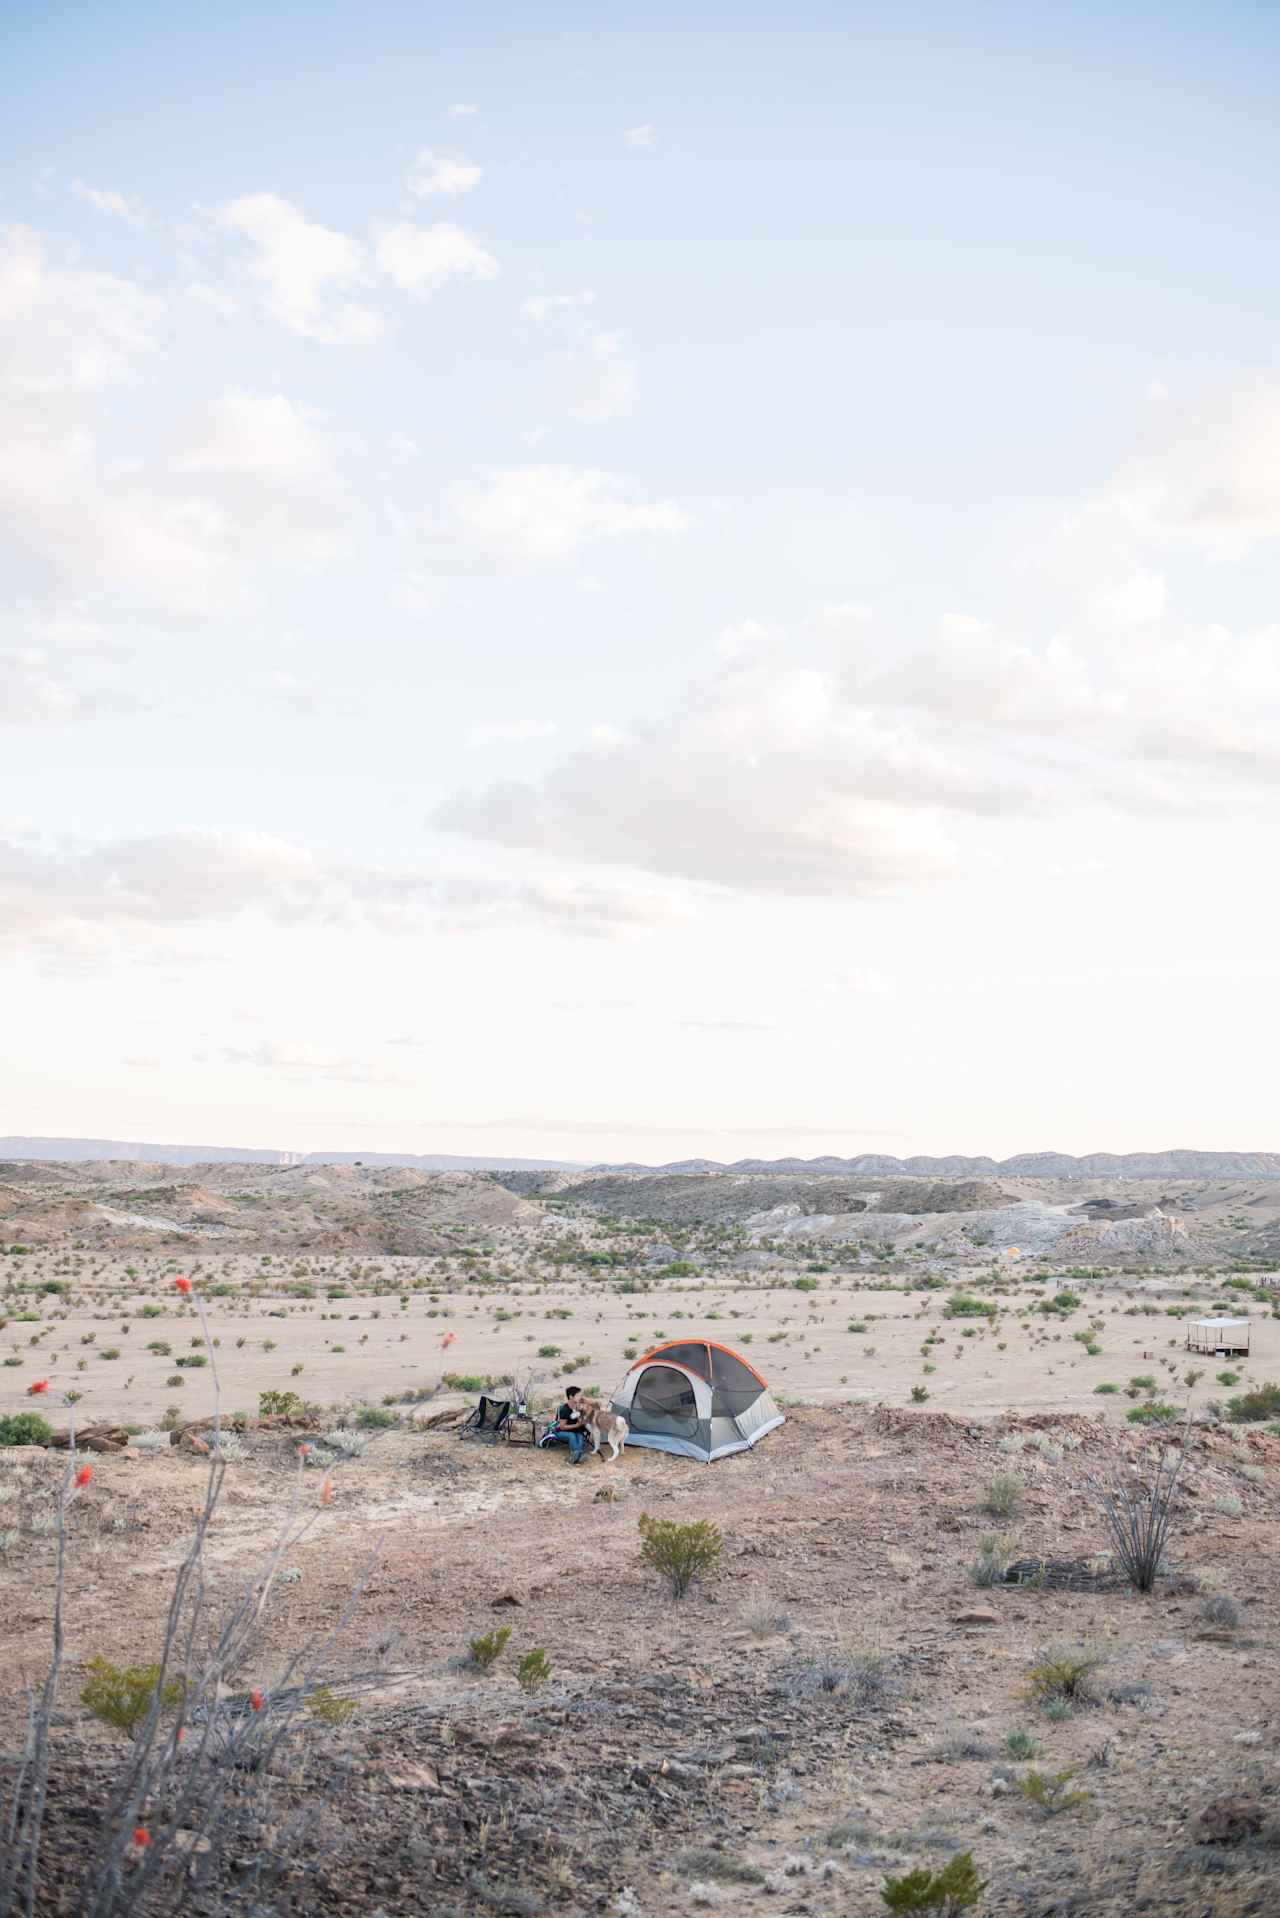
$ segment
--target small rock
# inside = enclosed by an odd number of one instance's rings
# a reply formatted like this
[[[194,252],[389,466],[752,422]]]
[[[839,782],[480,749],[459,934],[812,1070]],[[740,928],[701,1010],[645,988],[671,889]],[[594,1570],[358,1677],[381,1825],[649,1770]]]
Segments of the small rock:
[[[1261,1745],[1263,1741],[1262,1734],[1255,1730],[1244,1730],[1234,1735],[1233,1742],[1237,1745],[1249,1747],[1255,1747]]]
[[[991,1625],[1000,1623],[1000,1615],[992,1608],[978,1605],[974,1605],[952,1616],[952,1622],[961,1625]]]

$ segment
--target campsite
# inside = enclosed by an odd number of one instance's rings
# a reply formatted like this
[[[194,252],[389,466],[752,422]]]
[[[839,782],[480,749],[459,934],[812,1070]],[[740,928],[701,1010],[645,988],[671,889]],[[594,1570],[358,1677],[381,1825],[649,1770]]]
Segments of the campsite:
[[[243,1911],[658,1918],[715,1908],[834,1917],[881,1910],[885,1882],[977,1856],[992,1913],[1122,1915],[1141,1909],[1265,1917],[1277,1856],[1269,1765],[1280,1662],[1280,1435],[1230,1416],[1234,1398],[1280,1376],[1280,1328],[1267,1273],[1100,1269],[1088,1277],[973,1255],[940,1281],[915,1259],[813,1273],[812,1247],[746,1271],[695,1241],[645,1263],[656,1230],[632,1236],[628,1264],[566,1271],[545,1249],[618,1245],[589,1222],[533,1228],[524,1201],[515,1218],[433,1256],[295,1251],[289,1258],[176,1240],[116,1253],[53,1235],[10,1262],[5,1409],[78,1424],[91,1475],[66,1506],[65,1645],[47,1818],[54,1861],[40,1910],[70,1911],[94,1844],[79,1808],[111,1792],[120,1737],[86,1705],[94,1673],[146,1667],[164,1642],[166,1606],[216,1474],[202,1557],[209,1616],[234,1617],[247,1591],[265,1593],[250,1649],[190,1720],[269,1743],[207,1817],[189,1808],[169,1845],[195,1847],[187,1911]],[[22,1685],[48,1668],[64,1452],[23,1445],[0,1453],[0,1712],[10,1749],[22,1736]],[[1149,1476],[1172,1436],[1187,1442],[1167,1559],[1148,1597],[1119,1575],[1098,1486]],[[543,1427],[572,1383],[628,1418],[632,1438],[616,1462],[465,1431],[479,1404],[526,1402]],[[710,1555],[678,1598],[648,1542],[692,1527]],[[1059,1659],[1079,1667],[1079,1697],[1054,1700]],[[492,1187],[445,1182],[455,1208]],[[1217,1353],[1244,1320],[1247,1357]]]

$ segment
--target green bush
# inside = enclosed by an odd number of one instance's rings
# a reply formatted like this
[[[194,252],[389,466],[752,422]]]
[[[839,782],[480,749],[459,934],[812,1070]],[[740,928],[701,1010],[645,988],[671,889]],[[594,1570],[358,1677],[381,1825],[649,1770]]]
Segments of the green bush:
[[[1056,1700],[1071,1706],[1095,1702],[1091,1679],[1103,1662],[1101,1655],[1087,1647],[1059,1647],[1043,1652],[1029,1673],[1023,1695],[1031,1702],[1047,1706]]]
[[[983,1509],[993,1516],[1008,1518],[1016,1516],[1024,1489],[1022,1481],[1013,1474],[998,1474],[989,1484],[983,1499]]]
[[[1108,1381],[1104,1381],[1095,1386],[1094,1390],[1095,1394],[1104,1395],[1112,1395],[1118,1393],[1120,1389],[1116,1383]]]
[[[1055,1774],[1043,1773],[1033,1768],[1019,1781],[1019,1788],[1023,1796],[1048,1814],[1055,1815],[1078,1808],[1088,1802],[1089,1794],[1081,1790],[1071,1790],[1070,1785],[1077,1772],[1077,1767],[1069,1767]]]
[[[399,1423],[395,1413],[381,1407],[366,1406],[360,1408],[356,1415],[356,1422],[359,1427],[366,1429],[387,1429],[395,1426]]]
[[[43,1417],[34,1412],[25,1411],[0,1417],[0,1447],[47,1446],[54,1437],[54,1430]]]
[[[543,1648],[533,1648],[520,1659],[517,1666],[517,1678],[521,1688],[530,1693],[536,1693],[549,1681],[552,1673],[552,1665]]]
[[[81,1693],[81,1702],[96,1719],[131,1738],[148,1717],[160,1683],[161,1668],[158,1663],[144,1667],[118,1668],[99,1655],[89,1662],[89,1676]],[[181,1680],[175,1679],[165,1685],[160,1695],[161,1710],[176,1711],[182,1703],[184,1688]]]
[[[923,1403],[928,1399],[929,1395],[928,1388],[921,1384],[912,1385],[911,1392],[912,1400],[917,1403]]]
[[[1263,1422],[1280,1418],[1280,1384],[1269,1382],[1227,1401],[1227,1416],[1234,1422]]]
[[[718,1527],[706,1519],[687,1523],[652,1518],[642,1513],[638,1522],[642,1541],[640,1557],[667,1579],[673,1597],[683,1597],[694,1580],[705,1576],[718,1566],[723,1551],[723,1536]]]
[[[943,1316],[947,1318],[972,1317],[985,1317],[993,1319],[997,1316],[998,1308],[994,1302],[983,1301],[962,1292],[956,1292],[949,1297],[944,1307]]]
[[[481,1672],[488,1673],[504,1651],[511,1635],[511,1627],[505,1625],[473,1638],[469,1643],[469,1662]]]
[[[955,1918],[979,1902],[985,1888],[973,1861],[971,1852],[966,1851],[953,1857],[945,1867],[935,1872],[922,1866],[900,1877],[886,1876],[881,1887],[881,1899],[890,1912],[901,1914],[931,1914],[935,1918]]]
[[[1164,1401],[1152,1400],[1130,1409],[1126,1416],[1129,1422],[1145,1425],[1170,1423],[1179,1417],[1178,1409]]]
[[[259,1395],[258,1416],[262,1418],[276,1417],[289,1421],[302,1422],[305,1418],[305,1407],[299,1395],[292,1391],[266,1390]]]

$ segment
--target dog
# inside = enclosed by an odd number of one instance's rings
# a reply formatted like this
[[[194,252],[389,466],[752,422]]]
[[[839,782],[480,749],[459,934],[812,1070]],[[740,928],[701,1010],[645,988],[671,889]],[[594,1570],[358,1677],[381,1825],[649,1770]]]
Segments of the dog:
[[[611,1447],[610,1463],[616,1461],[629,1434],[629,1425],[625,1418],[614,1413],[597,1400],[585,1400],[579,1408],[591,1441],[593,1455],[599,1455],[602,1442]]]

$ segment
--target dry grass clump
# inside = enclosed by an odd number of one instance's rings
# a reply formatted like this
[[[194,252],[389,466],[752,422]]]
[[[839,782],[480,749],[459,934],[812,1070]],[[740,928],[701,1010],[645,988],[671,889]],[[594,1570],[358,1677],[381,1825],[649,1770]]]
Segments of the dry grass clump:
[[[1073,1708],[1095,1704],[1098,1699],[1090,1681],[1105,1661],[1102,1653],[1088,1646],[1074,1647],[1060,1646],[1043,1650],[1028,1674],[1022,1693],[1026,1701],[1046,1707],[1059,1702]]]

